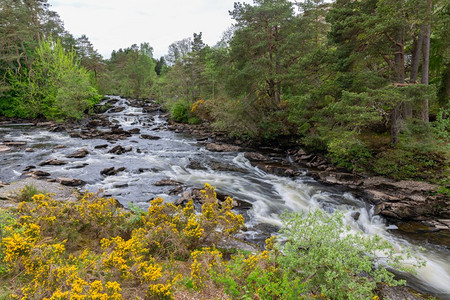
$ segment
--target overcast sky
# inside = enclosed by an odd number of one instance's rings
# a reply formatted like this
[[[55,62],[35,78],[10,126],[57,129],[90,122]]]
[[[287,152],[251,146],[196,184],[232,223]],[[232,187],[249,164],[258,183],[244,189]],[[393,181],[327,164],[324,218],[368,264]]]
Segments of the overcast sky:
[[[148,41],[154,50],[154,57],[159,57],[166,54],[171,43],[187,37],[191,37],[194,32],[203,32],[203,41],[211,46],[220,40],[222,34],[233,22],[227,11],[233,10],[233,3],[237,0],[93,0],[49,0],[52,10],[57,11],[64,23],[66,29],[76,37],[86,34],[95,47],[105,58],[110,58],[111,51]],[[252,3],[252,0],[246,1],[239,1]]]

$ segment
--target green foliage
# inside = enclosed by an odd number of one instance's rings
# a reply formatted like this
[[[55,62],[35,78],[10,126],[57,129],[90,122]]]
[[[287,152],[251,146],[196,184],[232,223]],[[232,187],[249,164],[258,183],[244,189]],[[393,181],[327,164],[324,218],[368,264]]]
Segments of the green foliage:
[[[170,108],[171,118],[177,122],[185,123],[188,123],[189,119],[189,105],[183,100],[179,100],[172,104]]]
[[[93,86],[86,70],[79,65],[75,51],[65,51],[60,40],[54,42],[50,39],[42,42],[36,52],[36,58],[31,69],[24,69],[22,73],[9,72],[9,78],[13,95],[14,109],[14,114],[20,117],[44,117],[48,119],[58,120],[67,119],[81,119],[86,111],[89,111],[93,106],[101,97]]]
[[[46,194],[46,192],[45,191],[41,191],[33,184],[29,184],[20,190],[20,192],[15,194],[14,199],[17,202],[30,202],[32,201],[32,197],[37,194]]]
[[[353,131],[346,131],[339,134],[335,134],[333,138],[328,142],[328,154],[332,162],[338,166],[346,168],[350,170],[354,169],[360,171],[367,169],[367,165],[372,156],[365,144],[359,139],[357,134]]]
[[[321,293],[324,297],[332,299],[364,299],[371,298],[378,282],[394,286],[405,283],[394,279],[393,274],[386,270],[386,265],[402,270],[406,270],[401,264],[401,260],[409,257],[410,253],[396,253],[390,243],[377,236],[365,236],[361,233],[352,231],[342,223],[343,217],[341,213],[328,214],[321,210],[316,210],[303,215],[293,214],[285,214],[283,218],[283,226],[280,234],[286,242],[279,243],[277,247],[282,254],[277,259],[281,267],[290,279],[301,278],[305,284],[304,293]],[[418,261],[416,267],[422,264],[422,261]]]
[[[155,69],[156,63],[153,58],[153,48],[147,43],[141,43],[139,46],[135,44],[130,47],[113,52],[109,61],[107,61],[108,72],[99,79],[99,83],[101,87],[106,93],[120,95],[125,97],[148,98],[152,97],[153,87],[156,80],[156,74]]]

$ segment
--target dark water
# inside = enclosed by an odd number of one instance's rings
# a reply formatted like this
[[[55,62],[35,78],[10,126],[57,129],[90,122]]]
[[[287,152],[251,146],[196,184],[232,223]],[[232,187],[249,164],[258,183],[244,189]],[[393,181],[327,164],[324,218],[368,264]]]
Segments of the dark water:
[[[65,166],[44,166],[37,169],[51,173],[51,177],[64,177],[79,178],[88,183],[82,188],[92,191],[103,189],[106,194],[113,196],[125,205],[132,203],[145,209],[150,199],[160,196],[170,202],[178,197],[168,195],[173,186],[155,187],[154,183],[162,179],[168,178],[181,182],[188,187],[202,187],[206,182],[216,187],[218,191],[252,203],[252,207],[247,213],[249,218],[247,225],[250,229],[246,234],[250,238],[254,238],[259,232],[251,229],[256,227],[275,228],[281,224],[279,214],[286,210],[293,211],[306,211],[317,207],[329,211],[337,209],[344,211],[346,222],[355,230],[361,230],[367,234],[377,234],[392,242],[398,250],[408,245],[417,249],[416,242],[406,240],[392,233],[380,217],[373,215],[372,208],[362,200],[350,194],[322,186],[307,176],[300,176],[294,179],[271,175],[251,165],[242,153],[235,152],[227,153],[210,152],[191,137],[164,129],[167,122],[157,113],[143,113],[142,109],[129,106],[126,100],[118,97],[110,97],[119,101],[114,105],[126,107],[124,111],[117,113],[107,113],[111,121],[120,125],[126,130],[139,127],[141,134],[159,136],[159,140],[140,139],[139,134],[123,140],[112,143],[99,139],[85,140],[78,138],[71,138],[66,132],[50,132],[44,129],[30,126],[8,126],[0,127],[0,140],[26,141],[28,145],[20,147],[11,147],[11,151],[0,153],[0,181],[12,182],[21,178],[24,167],[32,165],[37,166],[42,162],[51,158],[67,161]],[[419,270],[416,278],[409,277],[415,288],[428,292],[444,299],[450,299],[450,251],[441,247],[429,245],[421,245],[427,248],[419,253],[427,262],[427,267]],[[107,151],[116,145],[131,146],[132,151],[120,155],[108,154]],[[113,176],[104,176],[99,173],[107,167],[126,167],[125,171]],[[238,168],[242,171],[215,171],[210,168],[211,162]],[[77,159],[65,157],[84,146],[90,153],[84,158]],[[195,170],[187,167],[192,159],[206,166],[206,170]],[[360,212],[360,218],[355,222],[350,215],[355,212]],[[108,144],[107,149],[95,149],[96,145]],[[25,147],[32,148],[35,152],[24,152]],[[55,149],[59,144],[67,147],[62,149]],[[82,168],[77,168],[84,164],[88,164]]]

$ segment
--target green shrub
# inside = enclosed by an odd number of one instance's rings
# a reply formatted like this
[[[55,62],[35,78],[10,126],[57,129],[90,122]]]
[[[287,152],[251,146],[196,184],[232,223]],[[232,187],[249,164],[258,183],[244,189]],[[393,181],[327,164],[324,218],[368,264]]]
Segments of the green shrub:
[[[170,113],[173,120],[177,122],[187,123],[189,120],[189,105],[183,100],[179,100],[170,106]]]
[[[340,167],[346,168],[350,170],[356,170],[360,171],[364,170],[372,156],[364,143],[358,138],[356,132],[346,131],[339,135],[334,137],[328,143],[328,155],[333,163]]]
[[[412,271],[401,266],[401,261],[405,256],[409,257],[410,253],[396,253],[392,245],[378,236],[365,236],[361,233],[353,233],[343,223],[342,213],[336,213],[329,215],[321,210],[317,210],[306,214],[284,214],[283,219],[283,226],[281,233],[286,242],[277,244],[276,248],[282,253],[277,260],[280,266],[290,279],[300,278],[304,281],[306,295],[320,294],[324,297],[332,299],[366,299],[373,296],[373,292],[379,282],[393,286],[406,283],[394,279],[394,275],[385,269],[385,265],[404,271]],[[414,267],[421,265],[423,261],[419,261]]]
[[[19,191],[19,192],[14,195],[14,200],[17,202],[31,202],[34,195],[41,194],[46,194],[46,191],[40,191],[34,184],[30,184],[28,185],[24,185],[26,186]]]

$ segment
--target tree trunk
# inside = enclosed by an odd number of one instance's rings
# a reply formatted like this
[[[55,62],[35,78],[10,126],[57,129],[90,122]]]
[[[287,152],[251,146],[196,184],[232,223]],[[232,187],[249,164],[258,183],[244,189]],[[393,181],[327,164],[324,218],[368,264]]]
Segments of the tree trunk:
[[[420,62],[422,49],[423,41],[425,30],[425,25],[421,25],[418,37],[414,39],[412,55],[411,66],[410,79],[410,83],[416,83],[417,81],[418,73]]]
[[[431,4],[432,6],[431,0],[427,0],[427,19],[423,41],[423,53],[422,70],[422,74],[421,83],[428,85],[429,81],[429,66],[430,46],[431,24]],[[428,98],[423,100],[421,113],[423,121],[429,123],[429,102]]]
[[[394,55],[394,78],[394,83],[398,83],[403,84],[405,80],[404,52],[403,31],[399,30],[396,35],[396,40],[393,41],[397,48],[397,50]],[[398,142],[398,136],[404,124],[404,115],[402,112],[405,106],[403,102],[401,102],[396,104],[391,114],[391,143],[395,146]]]

